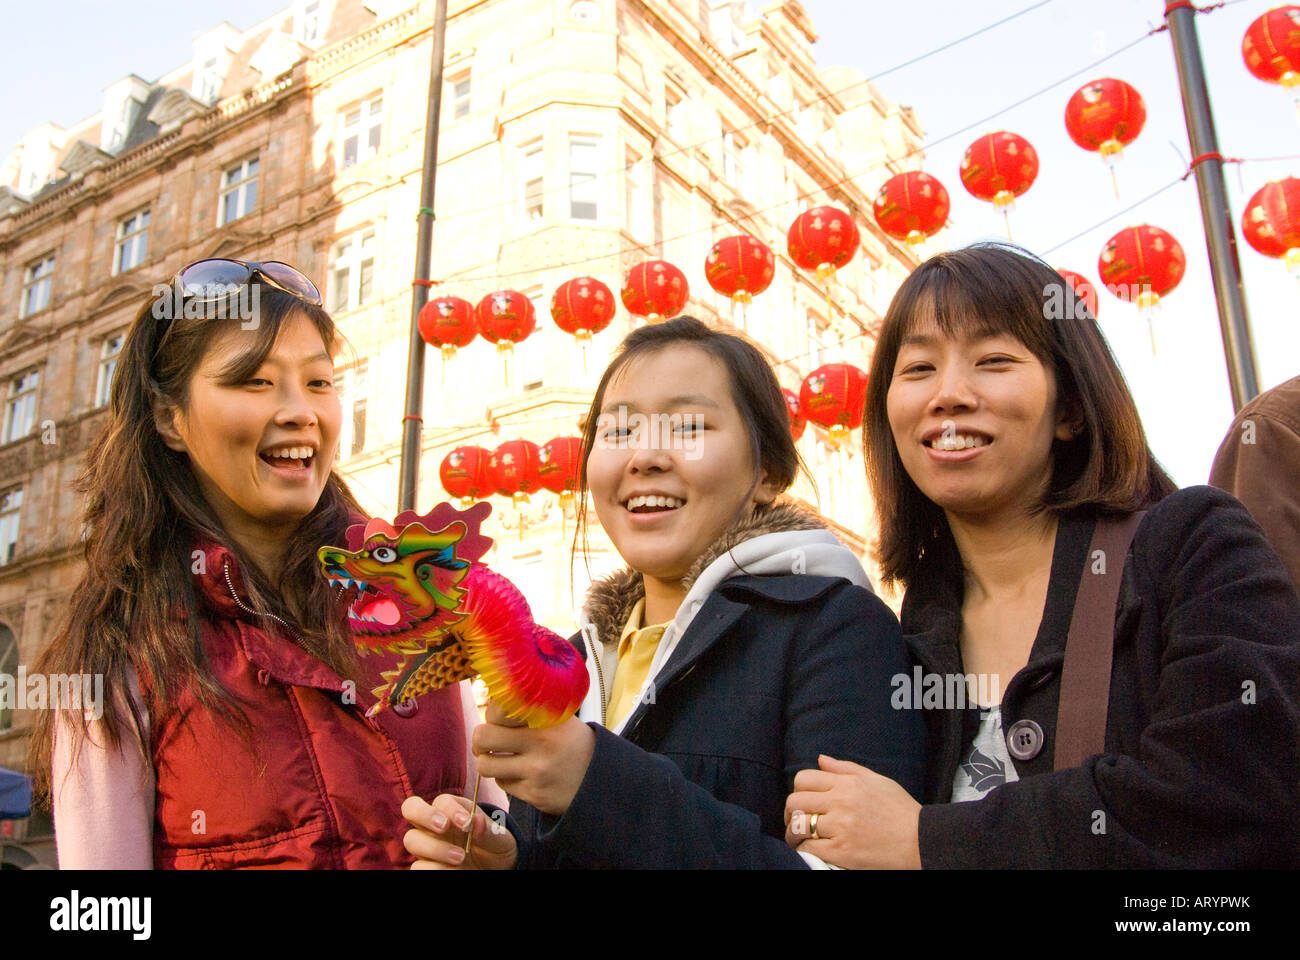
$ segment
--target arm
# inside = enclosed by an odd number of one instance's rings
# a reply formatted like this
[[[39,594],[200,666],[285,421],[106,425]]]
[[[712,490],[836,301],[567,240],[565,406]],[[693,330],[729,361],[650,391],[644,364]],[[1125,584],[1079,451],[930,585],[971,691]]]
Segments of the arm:
[[[1242,506],[1223,493],[1201,488],[1177,494],[1151,512],[1164,517],[1157,529],[1140,531],[1131,556],[1140,596],[1155,599],[1163,641],[1158,660],[1158,685],[1144,696],[1150,710],[1136,756],[1109,754],[1089,759],[1084,766],[1006,784],[978,802],[922,807],[919,826],[921,860],[926,867],[1191,867],[1296,866],[1300,844],[1300,818],[1296,790],[1300,774],[1300,604],[1276,556]],[[977,837],[1000,838],[1000,843],[971,842]]]
[[[810,863],[777,837],[763,833],[758,815],[745,808],[720,801],[703,788],[685,778],[675,763],[594,725],[595,745],[585,777],[562,817],[533,812],[534,825],[517,802],[511,809],[522,830],[534,829],[533,841],[549,852],[560,850],[577,865],[622,868],[759,867],[804,868]],[[787,661],[771,667],[785,672],[784,786],[787,793],[798,769],[816,765],[819,753],[833,753],[883,768],[919,790],[923,771],[923,733],[919,717],[889,708],[890,676],[905,669],[906,659],[898,624],[886,607],[866,591],[846,584],[822,598],[821,605],[785,652]]]
[[[1283,559],[1294,582],[1300,590],[1300,474],[1300,432],[1263,411],[1234,424],[1216,455],[1209,483],[1232,494],[1245,505]]]
[[[109,748],[98,721],[88,718],[88,737],[77,744],[82,735],[74,720],[60,715],[55,718],[51,778],[58,858],[60,869],[153,869],[152,831],[155,805],[155,774],[126,728],[118,749]],[[129,696],[140,705],[139,683],[133,670],[128,671]],[[130,717],[130,711],[121,703],[118,716]],[[143,706],[139,706],[146,723],[145,738],[148,742],[148,719]]]

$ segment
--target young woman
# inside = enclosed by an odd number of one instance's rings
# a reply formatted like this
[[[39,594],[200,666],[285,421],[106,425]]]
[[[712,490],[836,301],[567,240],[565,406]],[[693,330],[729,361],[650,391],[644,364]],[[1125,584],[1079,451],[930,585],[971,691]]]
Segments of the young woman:
[[[50,712],[37,719],[30,765],[53,798],[60,866],[99,868],[392,867],[411,862],[399,840],[403,797],[462,790],[467,776],[465,711],[457,688],[423,696],[405,712],[385,711],[374,722],[363,716],[382,665],[372,657],[358,664],[343,604],[318,573],[317,548],[345,542],[344,529],[365,517],[333,466],[342,417],[332,378],[336,331],[312,282],[287,264],[207,260],[185,267],[168,293],[146,302],[128,332],[112,388],[108,422],[89,452],[78,488],[87,495],[84,576],[70,598],[70,613],[38,668],[41,672],[104,675],[108,692],[102,719]]]
[[[797,775],[786,813],[819,814],[817,835],[791,828],[787,838],[801,850],[846,867],[1201,867],[1296,866],[1300,858],[1300,603],[1280,561],[1241,503],[1209,486],[1177,490],[1150,453],[1132,397],[1095,322],[1056,271],[1012,248],[980,246],[934,256],[905,280],[886,315],[871,369],[865,433],[868,468],[879,516],[883,576],[906,587],[901,623],[920,676],[963,677],[967,702],[923,702],[930,752],[923,807],[883,771],[830,759]],[[1108,698],[1099,695],[1095,737],[1105,748],[1056,770],[1058,708],[1076,597],[1085,576],[1105,573],[1121,573],[1117,605],[1097,616],[1098,645],[1114,642]],[[1098,522],[1145,510],[1126,555],[1108,557],[1089,550]]]
[[[413,825],[405,844],[426,866],[555,867],[805,867],[806,861],[783,843],[783,807],[794,773],[827,751],[878,767],[919,795],[924,747],[920,718],[889,706],[890,682],[907,664],[896,619],[873,593],[858,561],[813,514],[778,496],[790,486],[800,465],[779,384],[760,352],[746,341],[685,317],[632,332],[599,383],[584,431],[583,489],[628,569],[594,585],[583,612],[584,630],[572,639],[589,663],[591,691],[578,716],[551,729],[532,730],[487,723],[473,737],[480,768],[512,795],[513,832],[495,830],[479,811],[468,861],[459,853],[470,814],[463,801],[444,795],[431,806],[413,798],[403,808]]]

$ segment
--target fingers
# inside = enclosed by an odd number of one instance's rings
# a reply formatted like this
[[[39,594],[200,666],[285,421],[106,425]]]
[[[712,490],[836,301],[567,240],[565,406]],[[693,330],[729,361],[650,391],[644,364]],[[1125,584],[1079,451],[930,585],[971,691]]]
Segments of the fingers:
[[[872,773],[869,769],[853,762],[840,760],[824,755],[819,755],[818,762],[821,770],[838,774]]]
[[[816,769],[805,769],[796,773],[793,783],[794,791],[826,791],[833,788],[840,774]]]
[[[522,727],[527,725],[522,721],[510,718],[501,710],[494,700],[489,700],[485,712],[485,722],[491,724],[508,727]]]

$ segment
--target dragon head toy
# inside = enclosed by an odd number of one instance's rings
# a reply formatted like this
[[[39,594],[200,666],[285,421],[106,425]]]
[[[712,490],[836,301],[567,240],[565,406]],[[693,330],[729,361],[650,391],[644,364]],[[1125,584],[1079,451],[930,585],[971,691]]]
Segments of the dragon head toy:
[[[480,560],[493,543],[479,529],[492,507],[483,501],[462,512],[445,502],[423,516],[407,510],[390,523],[378,518],[347,528],[348,548],[326,546],[317,552],[325,578],[341,587],[357,648],[361,654],[391,652],[400,657],[396,668],[380,673],[383,682],[372,691],[377,700],[368,716],[440,687],[482,674],[492,695],[508,716],[538,727],[560,722],[576,710],[586,693],[589,678],[578,652],[561,637],[535,623],[525,598],[509,580],[489,570]]]

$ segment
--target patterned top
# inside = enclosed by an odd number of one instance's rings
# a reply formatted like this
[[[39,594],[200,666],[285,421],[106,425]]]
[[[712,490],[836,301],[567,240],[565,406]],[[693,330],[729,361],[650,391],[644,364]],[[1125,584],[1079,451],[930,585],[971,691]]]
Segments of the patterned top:
[[[962,802],[983,799],[991,791],[1006,782],[1016,782],[1019,778],[1008,751],[1002,728],[1000,705],[980,709],[981,722],[963,761],[959,765],[954,777],[951,802]]]

